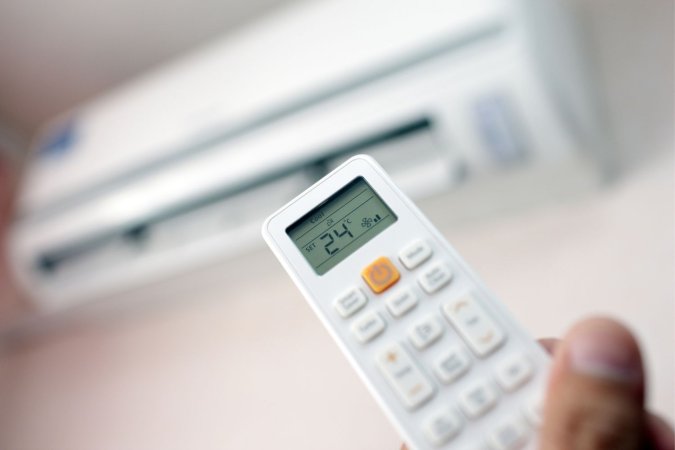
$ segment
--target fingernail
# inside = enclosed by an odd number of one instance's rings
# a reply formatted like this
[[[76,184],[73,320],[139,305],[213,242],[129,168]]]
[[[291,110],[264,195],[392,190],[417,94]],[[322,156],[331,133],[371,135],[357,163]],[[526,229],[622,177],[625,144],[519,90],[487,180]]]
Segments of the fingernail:
[[[572,367],[574,371],[594,377],[624,382],[635,382],[641,377],[641,363],[634,345],[626,342],[625,336],[606,329],[589,329],[574,336],[569,348]]]

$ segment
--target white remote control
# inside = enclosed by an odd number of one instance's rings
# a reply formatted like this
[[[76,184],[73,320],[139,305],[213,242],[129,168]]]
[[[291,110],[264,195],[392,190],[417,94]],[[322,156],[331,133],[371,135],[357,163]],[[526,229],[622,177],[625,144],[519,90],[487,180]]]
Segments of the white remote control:
[[[264,238],[411,449],[517,449],[534,447],[549,358],[537,342],[521,328],[423,214],[397,187],[379,165],[369,156],[357,156],[350,159],[268,218],[263,226]]]

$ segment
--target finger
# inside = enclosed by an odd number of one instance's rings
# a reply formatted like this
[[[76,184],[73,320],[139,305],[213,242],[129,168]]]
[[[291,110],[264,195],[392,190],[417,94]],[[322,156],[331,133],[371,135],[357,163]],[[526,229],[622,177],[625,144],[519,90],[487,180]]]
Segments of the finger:
[[[653,448],[656,450],[675,450],[675,436],[672,427],[661,418],[650,413],[647,420],[647,432],[653,443]]]
[[[542,339],[538,339],[538,341],[550,355],[553,355],[559,345],[560,341],[560,339],[554,338],[540,338]]]
[[[642,363],[638,345],[630,332],[619,323],[606,319],[589,319],[573,327],[559,347],[554,359],[544,413],[545,419],[541,435],[541,448],[547,450],[629,450],[640,449],[644,443],[646,420],[643,407],[644,388]]]

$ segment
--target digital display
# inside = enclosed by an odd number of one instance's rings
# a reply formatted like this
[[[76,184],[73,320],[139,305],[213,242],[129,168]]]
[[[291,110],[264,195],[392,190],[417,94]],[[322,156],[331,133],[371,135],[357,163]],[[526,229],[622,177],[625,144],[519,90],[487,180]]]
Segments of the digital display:
[[[286,229],[288,235],[318,275],[322,275],[353,253],[397,220],[396,216],[393,212],[366,182],[363,178],[359,176]]]

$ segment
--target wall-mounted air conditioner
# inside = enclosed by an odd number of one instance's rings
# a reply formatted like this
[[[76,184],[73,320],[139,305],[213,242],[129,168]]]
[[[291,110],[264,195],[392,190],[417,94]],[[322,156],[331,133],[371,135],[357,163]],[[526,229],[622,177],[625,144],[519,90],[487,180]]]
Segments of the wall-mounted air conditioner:
[[[459,185],[483,183],[495,192],[509,189],[516,174],[536,174],[525,179],[560,178],[560,167],[594,167],[602,148],[598,124],[569,16],[564,4],[549,0],[339,0],[298,4],[63,115],[46,124],[36,143],[35,157],[25,182],[11,242],[12,260],[17,275],[41,307],[52,310],[99,297],[245,251],[257,243],[260,219],[357,151],[374,155],[409,194],[418,197],[449,190]],[[536,193],[540,188],[533,180],[517,189]],[[493,182],[502,178],[512,180],[502,184]]]

